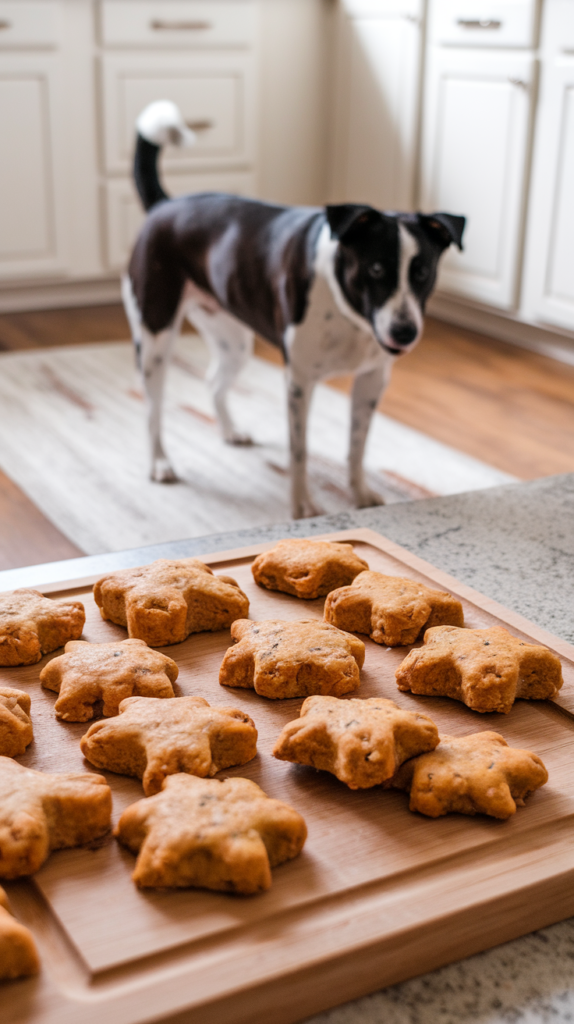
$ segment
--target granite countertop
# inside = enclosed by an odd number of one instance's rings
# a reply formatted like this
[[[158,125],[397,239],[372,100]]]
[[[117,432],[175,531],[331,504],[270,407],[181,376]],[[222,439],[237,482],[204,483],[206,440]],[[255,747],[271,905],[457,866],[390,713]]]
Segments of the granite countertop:
[[[137,549],[110,556],[101,555],[0,573],[0,590],[104,572],[111,567],[138,565],[157,557],[180,557],[217,551],[287,536],[305,536],[361,526],[370,527],[461,580],[574,644],[574,474],[447,497],[400,504]],[[532,1024],[574,1022],[574,918],[488,951],[311,1018],[306,1024],[505,1024]]]

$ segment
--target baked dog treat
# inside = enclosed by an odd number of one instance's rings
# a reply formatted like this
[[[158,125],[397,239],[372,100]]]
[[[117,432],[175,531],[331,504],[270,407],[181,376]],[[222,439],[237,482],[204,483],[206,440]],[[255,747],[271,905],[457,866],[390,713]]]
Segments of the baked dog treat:
[[[369,568],[367,563],[356,555],[351,545],[346,543],[301,539],[287,539],[280,542],[272,549],[257,556],[252,565],[252,571],[255,581],[261,586],[274,591],[281,591],[305,599],[313,599],[324,596],[334,589],[351,583],[358,574]]]
[[[402,646],[414,643],[423,629],[444,624],[463,626],[463,610],[460,601],[448,593],[431,589],[423,584],[403,578],[370,571],[359,574],[352,585],[336,590],[329,594],[325,603],[325,620],[342,629],[367,634],[377,643],[389,646]]]
[[[438,747],[431,753],[426,753],[405,763],[391,781],[390,786],[408,791],[410,795],[410,809],[434,818],[453,812],[469,815],[480,813],[505,820],[516,812],[517,805],[523,805],[526,797],[548,781],[548,773],[540,757],[528,751],[509,747],[501,735],[493,731],[486,731],[463,737],[442,736]]]
[[[30,713],[31,702],[30,697],[26,692],[16,689],[0,686],[0,756],[16,757],[23,754],[33,738],[33,728]]]
[[[178,667],[172,659],[149,648],[143,640],[129,639],[121,642],[93,643],[74,641],[66,644],[65,653],[49,662],[40,673],[40,680],[43,686],[60,694],[54,706],[57,717],[70,722],[85,722],[94,717],[94,703],[101,700],[103,716],[109,717],[117,715],[121,701],[133,695],[144,697],[173,698],[175,694],[172,685],[178,677]]]
[[[238,643],[227,650],[220,667],[219,680],[221,685],[254,689],[260,695],[271,698],[285,698],[302,697],[317,694],[339,696],[357,689],[360,683],[359,671],[364,662],[365,651],[364,644],[355,637],[319,620],[295,621],[282,621],[276,620],[256,621],[241,619],[232,624],[231,635]]]
[[[563,685],[560,659],[547,648],[520,640],[501,627],[493,627],[486,629],[459,629],[448,625],[427,630],[422,647],[410,652],[396,671],[396,678],[399,690],[418,694],[450,697],[461,701],[474,710],[484,713],[491,712],[509,713],[516,698],[543,699],[553,697]]]
[[[163,646],[182,642],[192,633],[218,630],[229,627],[234,620],[247,616],[250,602],[234,579],[226,576],[215,576],[209,567],[194,557],[178,560],[159,559],[146,566],[119,571],[102,578],[94,586],[94,597],[100,609],[102,617],[126,628],[130,637],[143,640],[152,647]]]
[[[22,977],[37,974],[39,970],[39,960],[34,940],[30,931],[12,916],[9,903],[4,889],[0,887],[0,980],[12,980]]]
[[[52,652],[70,640],[77,639],[81,636],[85,621],[84,605],[78,601],[59,602],[43,596],[40,592],[29,589],[20,589],[0,596],[0,666],[12,666],[33,664],[39,661],[44,654]]]
[[[102,721],[93,724],[80,742],[82,753],[94,766],[142,779],[145,795],[149,796],[159,792],[166,776],[183,772],[201,777],[212,776],[223,769],[247,763],[257,754],[257,731],[251,718],[242,711],[232,708],[212,708],[202,697],[183,697],[170,701],[141,697],[132,697],[122,701],[118,717],[106,722]]]
[[[82,845],[100,837],[110,828],[111,806],[111,791],[103,776],[87,773],[50,774],[25,768],[10,758],[0,756],[0,878],[13,879],[31,874],[38,870],[53,850]]]
[[[271,883],[271,868],[297,856],[303,847],[307,833],[305,822],[300,814],[281,801],[269,798],[254,782],[241,778],[231,778],[224,781],[201,779],[185,773],[166,777],[161,792],[131,805],[121,815],[115,834],[120,842],[138,856],[132,880],[140,887],[196,887],[246,894],[252,894],[268,889]]]
[[[420,713],[400,709],[393,701],[379,698],[341,700],[330,696],[313,696],[304,701],[300,713],[300,718],[287,724],[280,735],[273,750],[273,756],[281,760],[307,765],[330,772],[352,789],[367,788],[380,784],[392,776],[403,762],[417,755],[434,749],[439,742],[438,730],[430,718]]]

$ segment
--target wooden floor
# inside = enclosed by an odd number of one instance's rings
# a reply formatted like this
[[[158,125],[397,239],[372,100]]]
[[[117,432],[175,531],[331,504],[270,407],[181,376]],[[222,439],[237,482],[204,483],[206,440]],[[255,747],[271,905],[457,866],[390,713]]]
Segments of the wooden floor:
[[[397,361],[390,386],[379,408],[388,415],[443,442],[525,480],[574,470],[574,368],[516,347],[429,319],[420,345],[411,354]],[[122,307],[117,305],[0,315],[0,351],[21,350],[98,341],[113,341],[130,337]],[[75,556],[80,553],[15,485],[0,473],[0,569]],[[260,341],[257,345],[257,353],[274,361],[282,361],[275,348]],[[341,378],[331,383],[342,390],[349,390],[349,379]]]

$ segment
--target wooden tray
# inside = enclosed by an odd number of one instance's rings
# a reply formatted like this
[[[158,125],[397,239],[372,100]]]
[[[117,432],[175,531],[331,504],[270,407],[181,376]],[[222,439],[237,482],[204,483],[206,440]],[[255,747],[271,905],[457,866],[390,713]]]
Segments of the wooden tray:
[[[385,649],[366,639],[367,653],[359,697],[381,695],[430,714],[442,732],[460,734],[495,728],[511,743],[538,752],[549,769],[550,781],[508,822],[452,815],[435,821],[410,813],[405,794],[377,789],[353,793],[329,774],[273,760],[269,751],[283,724],[297,716],[301,700],[269,701],[251,691],[221,689],[217,672],[230,633],[200,634],[165,650],[180,664],[180,693],[204,695],[213,705],[242,707],[253,717],[259,730],[259,755],[249,765],[225,773],[253,778],[268,794],[293,804],[306,818],[310,834],[302,856],[274,871],[271,891],[256,897],[244,898],[193,890],[139,892],[129,879],[135,859],[110,837],[94,847],[55,852],[34,879],[5,885],[17,915],[36,935],[43,967],[40,977],[3,985],[0,994],[2,1024],[133,1024],[173,1018],[173,1024],[289,1024],[326,1008],[466,956],[574,914],[574,649],[368,529],[326,535],[351,542],[373,569],[420,580],[449,590],[462,598],[467,626],[480,627],[501,623],[520,636],[545,643],[562,657],[566,685],[556,702],[517,702],[509,716],[476,714],[455,701],[399,693],[393,673],[407,649]],[[36,739],[20,763],[52,772],[87,770],[78,742],[88,725],[57,722],[53,712],[54,694],[39,687],[41,665],[1,670],[2,682],[30,691]],[[322,618],[323,600],[305,602],[256,587],[249,566],[254,555],[273,545],[264,544],[203,557],[214,569],[234,576],[250,597],[252,618]],[[123,629],[102,621],[88,587],[94,580],[82,579],[59,593],[82,598],[87,614],[85,637],[96,642],[126,637]],[[114,800],[114,822],[125,807],[143,795],[139,781],[108,773]]]

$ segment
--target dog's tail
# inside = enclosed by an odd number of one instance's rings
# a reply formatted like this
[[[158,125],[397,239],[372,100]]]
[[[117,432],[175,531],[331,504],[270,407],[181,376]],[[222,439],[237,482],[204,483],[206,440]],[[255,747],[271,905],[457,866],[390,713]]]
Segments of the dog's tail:
[[[139,196],[146,211],[160,201],[168,198],[159,179],[157,161],[161,148],[169,143],[181,146],[192,146],[196,140],[196,135],[185,123],[177,106],[172,101],[162,100],[149,104],[140,114],[136,122],[136,145],[134,163],[134,179]]]

